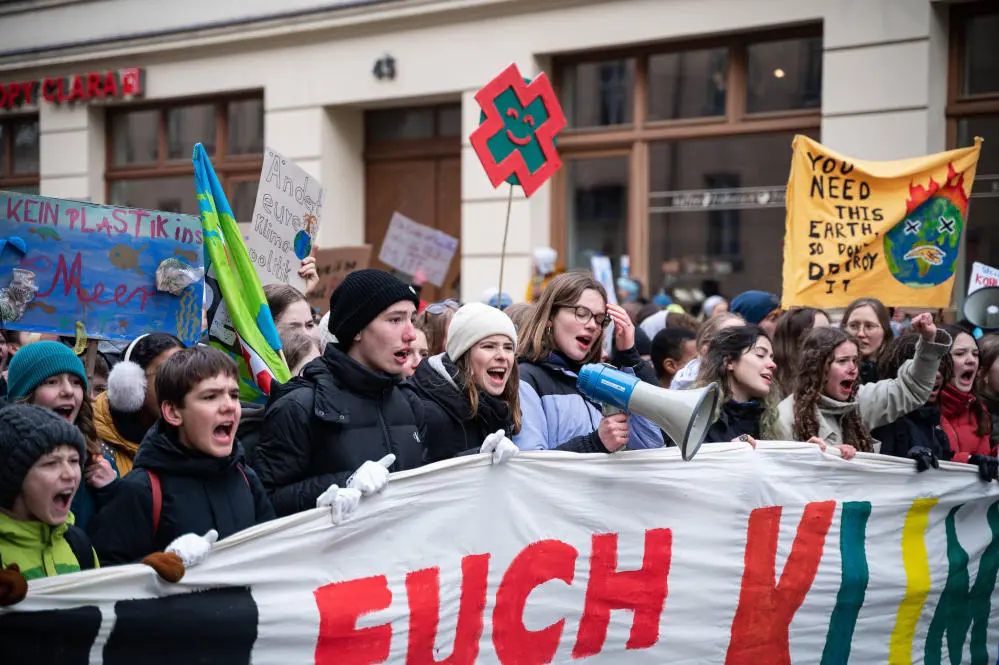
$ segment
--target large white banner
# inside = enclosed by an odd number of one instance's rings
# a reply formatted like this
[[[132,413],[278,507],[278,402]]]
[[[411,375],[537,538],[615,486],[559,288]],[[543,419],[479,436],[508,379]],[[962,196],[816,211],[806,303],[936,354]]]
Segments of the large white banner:
[[[33,581],[26,601],[0,615],[0,659],[5,665],[46,663],[288,665],[561,663],[736,664],[996,663],[999,623],[995,587],[999,558],[999,486],[980,482],[972,466],[951,464],[917,475],[911,461],[868,455],[847,462],[808,444],[761,444],[757,450],[738,444],[706,445],[693,462],[683,463],[674,449],[627,452],[610,456],[547,452],[521,454],[505,465],[491,466],[487,456],[463,458],[396,475],[382,495],[365,500],[350,521],[334,527],[326,510],[315,510],[257,527],[220,542],[206,563],[190,570],[179,585],[163,584],[149,567],[134,565]]]

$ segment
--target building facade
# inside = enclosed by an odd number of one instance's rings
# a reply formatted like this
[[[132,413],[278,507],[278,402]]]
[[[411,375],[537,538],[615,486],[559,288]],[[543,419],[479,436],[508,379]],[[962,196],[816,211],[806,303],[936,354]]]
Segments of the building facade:
[[[434,0],[219,0],[211,4],[194,0],[8,0],[0,5],[0,187],[44,195],[196,213],[190,148],[205,143],[240,221],[250,221],[265,145],[295,160],[327,188],[318,246],[373,244],[376,253],[394,210],[460,238],[459,253],[444,284],[427,295],[474,300],[497,281],[508,190],[491,186],[467,139],[480,120],[474,93],[512,61],[529,77],[544,70],[552,79],[570,124],[557,143],[565,166],[529,200],[514,192],[504,287],[520,300],[530,275],[532,248],[551,245],[568,267],[586,267],[593,252],[630,257],[631,273],[652,289],[692,287],[731,295],[747,288],[780,290],[785,188],[794,134],[814,136],[834,150],[861,159],[898,159],[971,144],[975,135],[985,138],[966,234],[966,259],[999,263],[999,3],[920,0]]]

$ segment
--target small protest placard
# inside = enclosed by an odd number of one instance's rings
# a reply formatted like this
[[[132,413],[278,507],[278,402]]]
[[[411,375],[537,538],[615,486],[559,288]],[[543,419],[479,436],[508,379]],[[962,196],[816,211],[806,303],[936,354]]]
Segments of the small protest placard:
[[[256,268],[262,284],[288,284],[304,292],[305,282],[297,273],[301,260],[309,256],[318,230],[325,192],[318,182],[292,161],[271,148],[266,148],[247,245],[249,256]]]
[[[418,223],[397,212],[393,215],[379,254],[379,260],[407,275],[412,275],[421,269],[425,272],[428,281],[438,287],[442,287],[459,240],[440,231]]]
[[[330,297],[333,291],[349,273],[369,267],[372,250],[370,245],[339,247],[315,250],[316,266],[319,277],[319,284],[307,294],[311,306],[323,312],[328,309]]]
[[[596,254],[591,257],[591,268],[594,278],[603,285],[607,293],[608,303],[617,304],[616,289],[612,266],[610,258],[604,255]]]
[[[999,287],[999,269],[974,261],[968,286],[967,295],[984,288]]]
[[[183,288],[177,296],[157,289],[157,267],[168,258],[198,269],[204,266],[201,223],[198,217],[165,212],[91,204],[75,201],[6,192],[0,193],[0,287],[10,287],[16,268],[20,277],[30,272],[37,290],[15,319],[0,301],[0,312],[5,312],[4,325],[20,331],[75,336],[78,322],[83,324],[87,336],[93,339],[130,340],[144,333],[156,331],[173,333],[188,345],[197,342],[201,328],[203,280],[199,279]]]

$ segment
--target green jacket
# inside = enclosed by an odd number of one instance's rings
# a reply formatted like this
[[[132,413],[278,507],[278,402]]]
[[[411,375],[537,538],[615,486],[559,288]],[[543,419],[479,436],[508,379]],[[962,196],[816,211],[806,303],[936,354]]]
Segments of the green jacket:
[[[35,521],[19,521],[0,511],[0,565],[5,567],[13,563],[18,564],[23,575],[28,580],[80,571],[81,567],[65,535],[68,529],[73,528],[74,516],[70,513],[66,522],[56,527]],[[91,548],[91,554],[94,558],[94,568],[99,566],[96,555]]]

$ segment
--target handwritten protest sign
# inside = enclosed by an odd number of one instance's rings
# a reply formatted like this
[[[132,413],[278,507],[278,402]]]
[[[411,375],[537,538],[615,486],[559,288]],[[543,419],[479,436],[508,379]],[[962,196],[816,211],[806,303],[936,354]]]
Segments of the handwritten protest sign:
[[[20,318],[5,321],[5,326],[22,331],[75,336],[78,322],[82,323],[88,337],[97,339],[128,340],[150,331],[170,332],[188,344],[196,343],[201,330],[202,280],[189,285],[177,296],[157,290],[156,271],[161,261],[173,258],[198,268],[204,267],[201,223],[197,217],[172,213],[100,205],[0,191],[0,238],[5,239],[0,255],[0,286],[8,286],[15,268],[33,272],[37,292]]]
[[[418,664],[497,665],[556,663],[645,665],[994,664],[999,648],[999,556],[999,485],[979,481],[974,466],[941,461],[940,468],[918,474],[912,460],[862,453],[848,463],[812,444],[759,442],[756,449],[737,443],[705,444],[694,463],[683,462],[677,449],[620,452],[611,457],[535,451],[493,466],[488,455],[467,456],[396,474],[383,493],[364,498],[350,519],[334,524],[328,508],[313,509],[228,536],[178,584],[164,584],[150,567],[136,564],[31,580],[25,600],[0,610],[4,665],[217,663],[265,665]]]
[[[861,161],[845,157],[804,136],[796,136],[788,186],[783,278],[783,306],[845,307],[857,297],[874,296],[890,306],[944,307],[949,304],[972,184],[982,143],[977,138],[975,146],[917,158],[888,162]]]
[[[319,284],[307,294],[311,306],[325,312],[329,306],[329,300],[333,291],[349,273],[369,267],[372,250],[370,245],[317,249],[314,254],[316,261],[316,266],[319,277]]]
[[[418,223],[397,212],[393,215],[379,254],[380,261],[408,275],[412,275],[421,269],[425,272],[428,281],[438,287],[442,286],[459,241],[455,238],[437,230]]]
[[[999,287],[999,269],[974,261],[968,287],[967,295],[984,288]]]
[[[310,255],[319,224],[324,198],[324,190],[319,183],[291,160],[272,149],[266,148],[247,246],[250,259],[256,268],[262,284],[290,284],[301,291],[305,291],[305,282],[297,273],[301,260]]]

